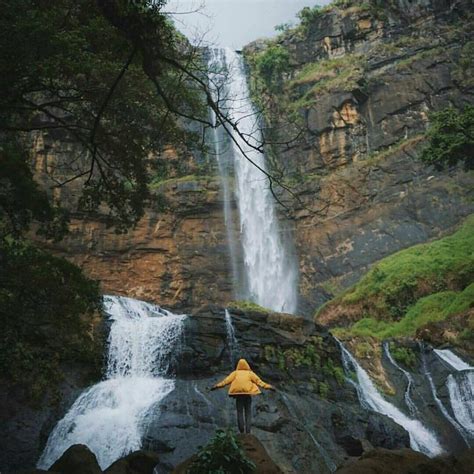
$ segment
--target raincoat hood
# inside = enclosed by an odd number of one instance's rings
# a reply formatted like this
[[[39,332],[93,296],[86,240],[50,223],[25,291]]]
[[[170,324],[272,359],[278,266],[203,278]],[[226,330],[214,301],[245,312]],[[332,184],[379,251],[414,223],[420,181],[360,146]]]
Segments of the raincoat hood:
[[[251,369],[248,363],[245,359],[240,359],[238,362],[236,370],[245,370],[250,371]]]

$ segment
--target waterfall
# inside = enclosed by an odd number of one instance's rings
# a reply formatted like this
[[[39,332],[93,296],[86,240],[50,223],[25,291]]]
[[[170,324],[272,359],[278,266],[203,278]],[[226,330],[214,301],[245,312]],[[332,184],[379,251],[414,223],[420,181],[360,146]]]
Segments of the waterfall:
[[[173,390],[175,381],[169,377],[170,365],[180,342],[185,315],[175,315],[157,306],[125,297],[105,296],[104,305],[111,321],[111,326],[108,341],[106,379],[84,391],[77,399],[61,421],[59,421],[49,436],[46,446],[38,462],[38,468],[47,470],[72,444],[86,444],[94,453],[103,470],[116,460],[131,452],[141,448],[142,435],[145,429],[149,410]]]
[[[262,138],[259,121],[251,102],[243,62],[237,53],[229,49],[224,49],[218,59],[226,62],[222,66],[229,74],[224,95],[226,99],[224,109],[228,110],[231,118],[238,126],[238,131],[227,128],[232,137],[232,151],[235,175],[236,193],[240,219],[241,237],[246,279],[246,292],[245,297],[267,308],[292,313],[296,311],[297,303],[297,267],[286,248],[267,177],[257,167],[266,170],[265,156],[251,146],[261,146]]]
[[[418,420],[410,418],[404,414],[395,406],[383,398],[372,382],[369,376],[343,344],[339,342],[342,356],[343,364],[348,380],[356,387],[360,402],[363,407],[368,408],[387,416],[406,429],[409,434],[411,448],[432,457],[442,454],[443,450],[435,435]],[[357,382],[353,381],[350,375],[351,371],[355,371]]]
[[[450,368],[452,368],[457,371],[468,370],[473,369],[473,367],[466,363],[459,357],[451,351],[446,349],[442,350],[434,349],[435,354],[441,359],[448,364]]]
[[[235,367],[238,350],[238,342],[236,337],[231,315],[227,309],[225,309],[225,316],[227,336],[228,348],[229,350],[231,366]]]
[[[392,355],[390,351],[389,345],[386,341],[383,345],[384,351],[391,364],[404,374],[407,381],[407,385],[404,396],[405,403],[412,417],[416,417],[420,415],[419,414],[415,404],[411,397],[411,388],[413,387],[414,383],[413,379],[410,373],[404,369],[394,360]]]
[[[232,200],[231,195],[232,191],[229,185],[229,178],[230,178],[227,147],[224,147],[225,141],[222,126],[218,126],[216,115],[214,111],[210,108],[211,120],[214,126],[212,130],[212,141],[211,146],[216,158],[221,184],[224,218],[225,228],[230,257],[232,276],[232,280],[234,295],[238,297],[242,291],[242,286],[239,268],[237,261],[237,244],[232,226],[233,218],[231,203]],[[208,65],[210,70],[209,77],[210,89],[214,102],[225,101],[223,96],[226,76],[226,69],[224,55],[224,50],[218,49],[210,49],[210,53]]]
[[[448,375],[446,383],[448,389],[450,401],[453,413],[458,423],[462,426],[466,433],[470,438],[474,438],[474,368],[465,362],[450,350],[440,350],[434,349],[434,351],[439,358],[448,364],[449,368],[456,371]]]

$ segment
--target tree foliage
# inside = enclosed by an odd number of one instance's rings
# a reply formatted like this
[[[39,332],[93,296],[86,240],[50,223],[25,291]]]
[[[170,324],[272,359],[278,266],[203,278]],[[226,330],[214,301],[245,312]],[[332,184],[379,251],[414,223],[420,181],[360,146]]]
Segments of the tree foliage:
[[[0,335],[0,379],[24,388],[33,401],[41,401],[44,395],[54,389],[61,378],[61,366],[65,361],[82,362],[97,370],[100,366],[102,345],[93,328],[92,321],[95,313],[101,309],[101,301],[97,283],[85,277],[79,268],[63,259],[51,256],[47,253],[27,243],[3,238],[0,242],[0,324],[2,328]]]
[[[427,163],[433,165],[438,169],[454,166],[459,163],[462,163],[466,169],[474,169],[474,106],[468,105],[462,111],[454,108],[448,108],[438,112],[433,113],[430,118],[431,119],[430,126],[427,133],[429,144],[422,152],[421,159]]]
[[[78,144],[77,152],[61,170],[58,186],[80,178],[84,189],[80,205],[83,210],[94,211],[104,202],[120,229],[135,223],[142,214],[148,194],[147,183],[156,158],[165,146],[173,145],[178,148],[193,139],[169,109],[186,110],[190,116],[203,117],[202,99],[191,85],[184,86],[184,74],[173,65],[163,64],[154,70],[161,90],[166,91],[166,98],[157,94],[155,85],[144,71],[142,45],[126,36],[105,17],[98,4],[108,3],[91,0],[59,0],[52,2],[37,0],[4,0],[0,20],[0,66],[3,72],[0,78],[0,130],[5,136],[25,139],[23,132],[44,133],[47,137],[69,140]],[[160,13],[161,2],[114,2],[124,19],[139,18],[148,29],[140,40],[152,42],[161,52],[193,67],[195,51],[186,44],[165,15]]]

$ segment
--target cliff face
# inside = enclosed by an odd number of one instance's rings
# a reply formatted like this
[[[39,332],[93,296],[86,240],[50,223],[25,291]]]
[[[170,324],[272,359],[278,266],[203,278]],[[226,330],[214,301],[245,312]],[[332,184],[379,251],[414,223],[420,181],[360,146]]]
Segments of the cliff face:
[[[438,237],[455,227],[473,208],[469,196],[473,186],[472,175],[461,170],[438,172],[418,160],[423,145],[430,112],[449,106],[459,107],[472,102],[472,84],[466,79],[465,72],[472,69],[472,60],[463,61],[472,41],[472,14],[468,2],[399,2],[381,8],[351,2],[316,13],[302,26],[287,31],[274,41],[253,43],[245,49],[254,91],[266,83],[273,92],[260,100],[268,123],[276,130],[285,130],[281,142],[297,137],[289,146],[274,146],[274,168],[285,171],[301,201],[293,204],[294,232],[300,259],[300,310],[308,314],[339,292],[357,281],[374,262],[403,248]],[[262,63],[277,55],[286,64],[274,68],[271,81],[264,76]],[[296,127],[287,125],[286,117],[291,113],[298,118]]]
[[[226,242],[226,231],[222,210],[223,206],[219,178],[215,176],[197,176],[192,173],[159,182],[153,186],[151,202],[144,216],[137,225],[126,233],[119,234],[111,227],[104,213],[86,217],[76,212],[78,199],[83,181],[77,180],[66,186],[55,189],[55,197],[70,210],[72,216],[69,234],[59,243],[45,244],[53,253],[65,257],[80,266],[89,277],[99,280],[104,293],[125,295],[154,302],[181,311],[188,311],[210,301],[227,301],[232,299],[232,288],[229,251]],[[33,161],[38,180],[46,186],[53,184],[59,179],[65,180],[71,172],[65,165],[76,152],[75,145],[53,136],[44,135],[35,138]],[[171,149],[164,158],[171,162],[171,167],[180,159],[179,167],[188,173],[196,171],[196,160],[191,156],[179,156]]]

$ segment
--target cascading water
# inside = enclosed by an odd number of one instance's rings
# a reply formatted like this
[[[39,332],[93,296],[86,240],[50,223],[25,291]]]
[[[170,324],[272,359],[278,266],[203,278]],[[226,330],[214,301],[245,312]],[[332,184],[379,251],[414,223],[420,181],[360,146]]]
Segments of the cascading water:
[[[211,119],[214,126],[211,136],[212,140],[211,147],[216,157],[221,184],[223,207],[227,241],[229,249],[234,294],[239,297],[242,291],[242,286],[241,277],[237,260],[237,243],[235,238],[232,224],[233,220],[233,216],[231,204],[231,188],[229,184],[230,175],[229,170],[229,166],[228,147],[224,146],[225,140],[224,132],[223,128],[218,126],[216,115],[214,111],[210,108]],[[218,48],[209,50],[209,78],[210,90],[216,103],[225,102],[225,79],[227,76],[227,71],[225,65],[224,50]]]
[[[246,297],[263,306],[278,311],[292,313],[296,311],[297,303],[297,268],[294,259],[290,257],[284,242],[267,177],[260,171],[266,169],[264,155],[251,146],[261,146],[262,137],[256,113],[250,100],[243,62],[237,53],[226,48],[220,56],[214,59],[226,62],[222,66],[229,72],[229,79],[226,85],[225,102],[234,123],[239,127],[228,131],[232,136],[232,149],[236,183],[236,192],[240,218],[241,236],[246,278]]]
[[[383,345],[384,351],[391,364],[404,374],[407,381],[407,385],[404,396],[405,404],[406,404],[411,416],[415,417],[419,416],[419,413],[414,402],[411,397],[411,390],[414,384],[413,378],[409,372],[404,369],[394,360],[390,351],[389,345],[386,341]]]
[[[455,369],[454,373],[449,374],[446,383],[448,389],[452,410],[457,421],[465,430],[468,437],[474,438],[474,368],[466,363],[450,350],[435,350],[434,351],[440,359],[447,363],[450,369]]]
[[[231,315],[227,309],[225,309],[225,316],[227,336],[228,346],[230,357],[231,367],[235,367],[238,350],[238,342],[236,337]]]
[[[117,459],[141,447],[142,437],[146,424],[148,410],[172,391],[174,387],[174,380],[169,377],[170,364],[181,339],[184,320],[186,316],[173,314],[154,305],[124,297],[105,296],[104,300],[105,308],[112,322],[109,335],[106,379],[83,392],[74,403],[66,415],[58,423],[50,435],[46,446],[38,462],[38,468],[47,469],[57,460],[68,447],[75,444],[85,444],[94,452],[102,469],[106,468]]]
[[[406,429],[410,437],[410,444],[413,449],[421,452],[431,457],[442,454],[443,450],[435,435],[418,420],[410,418],[404,414],[395,406],[386,400],[382,396],[373,384],[368,374],[359,364],[349,351],[339,342],[344,367],[348,381],[352,383],[356,387],[361,405],[391,418],[397,423]],[[356,374],[357,382],[354,381],[350,375],[353,370]]]

